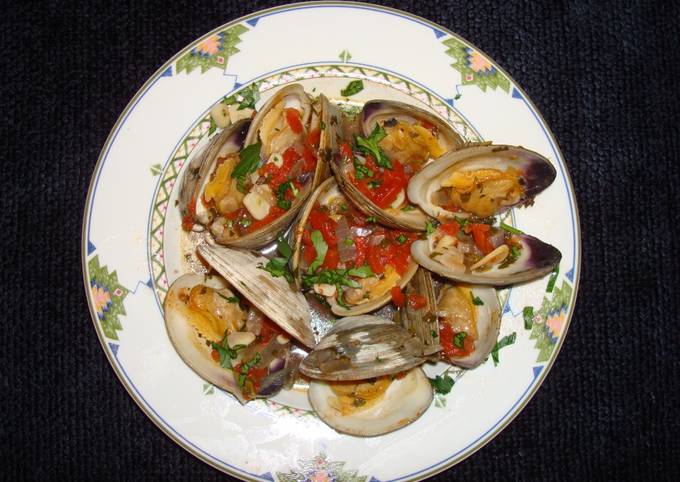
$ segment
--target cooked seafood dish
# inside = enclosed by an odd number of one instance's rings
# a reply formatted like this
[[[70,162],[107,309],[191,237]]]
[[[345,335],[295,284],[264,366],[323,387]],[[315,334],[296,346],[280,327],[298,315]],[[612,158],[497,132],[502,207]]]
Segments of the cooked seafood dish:
[[[244,402],[275,396],[283,390],[302,392],[320,419],[336,431],[357,436],[375,436],[394,431],[417,420],[431,406],[435,392],[450,388],[427,376],[424,368],[438,362],[471,370],[497,354],[502,310],[496,288],[533,280],[558,269],[562,253],[556,248],[505,223],[509,209],[529,207],[557,176],[548,158],[518,146],[469,143],[438,115],[402,102],[383,100],[367,101],[353,118],[339,101],[305,91],[301,84],[291,84],[277,90],[256,112],[240,114],[233,124],[219,105],[210,110],[219,129],[183,170],[177,206],[202,269],[179,276],[168,290],[163,307],[168,336],[183,361],[202,378]]]

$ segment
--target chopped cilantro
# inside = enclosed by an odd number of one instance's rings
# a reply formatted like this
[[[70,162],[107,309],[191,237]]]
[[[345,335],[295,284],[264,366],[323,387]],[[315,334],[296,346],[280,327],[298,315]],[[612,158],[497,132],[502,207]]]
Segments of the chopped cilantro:
[[[316,270],[319,267],[323,264],[326,254],[328,250],[328,246],[323,237],[322,233],[318,230],[311,231],[311,239],[316,252],[316,258],[311,264],[308,269],[308,274],[313,274]]]
[[[446,372],[441,375],[439,375],[434,378],[428,378],[435,392],[444,395],[449,394],[455,383],[452,377]]]
[[[247,146],[239,153],[239,163],[234,168],[231,174],[231,177],[245,182],[245,177],[256,170],[260,162],[260,152],[262,145],[259,141],[258,143]]]
[[[247,218],[241,218],[243,219],[239,220],[239,224],[244,228],[248,228],[252,223],[252,220]]]
[[[460,348],[464,348],[464,342],[468,335],[467,332],[460,332],[453,336],[453,343],[455,347]]]
[[[524,234],[522,231],[512,226],[508,225],[501,221],[500,226],[500,228],[510,233],[515,234]]]
[[[406,212],[410,211],[415,210],[415,207],[411,205],[407,204],[401,208],[401,211]]]
[[[404,244],[408,239],[403,233],[396,237],[396,239],[397,243],[402,244]]]
[[[340,92],[342,96],[347,97],[351,96],[358,93],[364,89],[363,81],[361,79],[357,79],[352,81]]]
[[[293,283],[293,277],[288,267],[288,262],[292,255],[292,250],[283,236],[279,235],[277,242],[277,250],[281,256],[270,259],[265,266],[260,265],[258,267],[270,273],[274,277],[285,277],[289,283]]]
[[[375,159],[378,166],[389,169],[393,168],[391,161],[387,157],[378,144],[386,135],[384,128],[377,123],[370,135],[366,138],[359,136],[356,137],[356,141],[359,148],[361,150],[366,154],[372,155]]]
[[[377,180],[373,180],[368,182],[368,187],[371,189],[375,189],[379,187],[382,183],[382,182]]]
[[[470,291],[470,294],[473,305],[479,306],[484,305],[484,302],[478,297],[474,295],[472,291]]]
[[[499,362],[499,358],[498,351],[502,348],[511,345],[515,343],[516,337],[516,332],[513,333],[504,337],[496,343],[494,347],[491,352],[492,358],[495,366],[497,366]]]
[[[227,334],[226,330],[222,339],[219,343],[212,342],[211,347],[217,351],[220,356],[220,364],[222,368],[228,369],[232,368],[231,360],[236,359],[239,350],[240,350],[246,347],[243,345],[237,345],[233,347],[233,348],[229,346]]]
[[[438,221],[434,220],[428,220],[426,224],[426,232],[427,236],[431,235],[436,229],[439,225],[440,224]]]
[[[343,240],[343,244],[348,247],[354,245],[354,241],[350,238],[346,238]]]
[[[370,216],[365,219],[365,221],[368,223],[377,223],[377,218],[374,216]]]
[[[550,278],[548,284],[546,288],[546,292],[550,293],[553,291],[557,278],[559,274],[559,263],[554,269]]]

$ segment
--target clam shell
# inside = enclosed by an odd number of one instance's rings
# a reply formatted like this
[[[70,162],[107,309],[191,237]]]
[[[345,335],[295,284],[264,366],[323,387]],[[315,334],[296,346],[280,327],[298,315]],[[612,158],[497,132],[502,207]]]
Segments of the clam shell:
[[[207,211],[199,218],[195,212],[190,212],[189,206],[200,198],[201,193],[211,174],[214,169],[217,158],[221,156],[225,156],[241,150],[250,124],[250,120],[241,120],[224,129],[210,140],[209,144],[199,153],[192,160],[185,170],[180,186],[178,198],[180,211],[183,218],[190,216],[197,222],[201,224],[208,224],[212,219],[212,215]]]
[[[390,320],[374,316],[364,315],[344,318],[337,321],[335,325],[319,342],[313,351],[304,359],[299,368],[301,373],[312,378],[335,381],[348,380],[363,380],[379,376],[395,374],[422,364],[425,360],[422,343],[403,328]]]
[[[240,388],[231,371],[224,369],[212,359],[212,348],[207,345],[206,341],[192,324],[188,322],[192,316],[185,304],[179,299],[180,294],[185,293],[198,284],[205,284],[216,289],[222,289],[228,287],[225,283],[215,278],[206,279],[203,275],[188,274],[179,278],[172,284],[167,293],[163,305],[165,326],[172,344],[179,355],[188,366],[202,378],[216,386],[231,393],[242,403],[246,403]]]
[[[339,119],[337,108],[331,104],[325,96],[321,95],[317,103],[313,103],[300,84],[291,84],[277,91],[260,109],[251,124],[245,139],[245,146],[257,143],[260,135],[260,128],[265,117],[270,110],[285,98],[293,96],[298,98],[303,109],[300,121],[309,128],[325,122],[326,129],[322,130],[319,149],[317,153],[318,159],[315,172],[312,180],[304,189],[286,213],[262,229],[238,238],[229,238],[222,236],[218,230],[212,230],[213,236],[218,243],[231,247],[249,249],[261,248],[275,240],[279,233],[283,231],[293,222],[299,211],[303,207],[308,196],[321,181],[329,176],[328,160],[337,149],[337,134],[336,121],[331,125],[330,118],[334,116]],[[263,150],[263,157],[267,159],[268,153]],[[328,123],[323,120],[328,119]]]
[[[535,196],[548,187],[554,180],[557,172],[548,159],[537,153],[518,146],[498,145],[484,145],[465,148],[445,154],[434,162],[428,165],[411,178],[408,185],[408,198],[419,206],[425,213],[442,221],[455,218],[453,216],[466,217],[468,213],[448,211],[437,205],[432,200],[435,193],[441,189],[442,180],[449,177],[451,170],[474,170],[482,168],[506,169],[510,167],[517,169],[523,179],[524,191],[523,195],[516,204],[501,207],[496,214],[504,211],[515,205],[521,205],[530,204]]]
[[[302,244],[302,238],[307,220],[316,202],[320,197],[337,188],[336,182],[334,178],[329,178],[320,185],[317,189],[310,197],[295,226],[290,235],[294,253],[291,260],[291,266],[298,286],[301,286],[301,270],[299,269],[301,256]],[[388,292],[383,296],[372,301],[356,305],[350,308],[345,308],[333,301],[329,301],[333,314],[340,316],[354,316],[364,314],[375,310],[390,302],[392,295]],[[412,259],[409,268],[399,282],[399,286],[402,288],[409,282],[418,269],[417,263]]]
[[[267,264],[268,259],[250,252],[241,251],[219,246],[201,245],[198,249],[199,254],[221,275],[255,306],[284,330],[304,345],[311,348],[316,345],[315,337],[311,324],[310,310],[305,298],[299,291],[294,290],[283,277],[272,277],[269,273],[258,267]]]
[[[427,355],[433,355],[441,350],[439,343],[439,327],[437,313],[437,306],[434,286],[430,272],[423,268],[419,268],[415,275],[406,286],[405,291],[408,300],[408,295],[419,295],[426,298],[427,302],[426,306],[419,309],[415,309],[407,302],[404,307],[400,308],[398,314],[399,320],[404,328],[421,340],[424,346],[424,353]]]
[[[466,368],[473,368],[486,360],[496,343],[500,331],[501,315],[501,308],[495,288],[484,286],[472,285],[467,287],[475,298],[479,298],[483,304],[477,305],[472,304],[472,307],[475,311],[475,315],[477,334],[477,339],[474,343],[474,349],[470,354],[464,357],[448,358],[442,353],[442,358],[449,363]],[[446,295],[446,289],[449,286],[441,288],[437,303],[441,305],[442,296]],[[445,323],[445,320],[438,323]]]
[[[523,234],[517,236],[518,240],[522,247],[520,255],[515,262],[504,268],[499,268],[497,264],[486,271],[474,272],[457,272],[438,262],[430,257],[431,253],[428,240],[417,240],[411,246],[411,254],[418,264],[429,270],[447,278],[464,283],[503,286],[527,281],[541,277],[552,271],[561,259],[561,252],[552,245],[545,243],[530,235]]]
[[[440,144],[445,151],[461,148],[464,144],[463,139],[455,132],[451,126],[436,115],[412,105],[390,100],[373,100],[364,105],[360,118],[361,128],[365,136],[370,135],[377,123],[381,124],[390,119],[395,118],[413,123],[418,120],[424,120],[438,128]],[[409,211],[403,211],[391,208],[382,209],[367,198],[351,183],[347,174],[353,164],[351,160],[336,158],[331,163],[334,174],[342,190],[354,203],[361,210],[368,216],[374,216],[380,223],[393,228],[412,231],[422,231],[426,229],[427,217],[419,208]]]

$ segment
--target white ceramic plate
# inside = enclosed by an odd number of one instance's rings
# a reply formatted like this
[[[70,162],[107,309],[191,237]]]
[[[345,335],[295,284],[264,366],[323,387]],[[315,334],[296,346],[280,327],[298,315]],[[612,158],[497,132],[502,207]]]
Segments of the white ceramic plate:
[[[453,465],[483,446],[514,418],[543,382],[562,344],[573,310],[580,270],[580,237],[576,204],[564,160],[544,120],[518,85],[498,66],[474,46],[444,28],[411,14],[367,4],[303,3],[261,11],[219,27],[182,50],[149,79],[120,116],[101,153],[90,185],[83,227],[83,270],[93,323],[110,362],[126,389],[153,422],[185,449],[218,469],[248,480],[398,480],[423,478]],[[437,112],[467,139],[522,145],[548,157],[557,169],[557,178],[530,209],[514,210],[512,220],[516,226],[560,248],[563,256],[553,292],[545,292],[549,277],[499,293],[504,304],[501,337],[516,332],[516,343],[500,351],[500,362],[496,367],[491,359],[460,377],[450,394],[438,397],[422,418],[404,429],[376,438],[358,438],[339,434],[322,423],[312,412],[292,407],[285,393],[274,401],[256,401],[242,407],[233,397],[204,382],[183,363],[170,344],[162,318],[161,304],[169,284],[187,269],[181,240],[180,217],[175,204],[182,169],[212,133],[209,109],[224,96],[254,88],[262,94],[258,106],[280,86],[299,81],[306,89],[340,101],[340,89],[359,77],[366,87],[351,100],[361,102],[374,98],[400,99]],[[525,329],[523,308],[534,307],[533,328]],[[443,367],[429,367],[431,376]]]

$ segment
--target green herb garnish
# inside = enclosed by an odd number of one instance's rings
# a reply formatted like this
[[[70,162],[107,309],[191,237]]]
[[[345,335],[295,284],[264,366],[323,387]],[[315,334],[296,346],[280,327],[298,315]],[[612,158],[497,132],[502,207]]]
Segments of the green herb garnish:
[[[464,342],[468,335],[467,332],[460,332],[453,336],[453,343],[455,347],[460,348],[464,348]]]
[[[495,367],[499,362],[499,358],[498,351],[502,348],[514,344],[516,339],[516,332],[513,333],[504,337],[496,343],[494,347],[491,352],[492,357]]]
[[[524,327],[528,330],[532,328],[533,325],[534,309],[532,306],[526,306],[523,310]]]
[[[558,263],[553,271],[546,288],[546,292],[550,293],[553,291],[557,278],[559,274],[559,265]]]
[[[354,158],[355,176],[357,180],[359,180],[370,177],[373,177],[374,174],[372,170],[371,170],[363,164],[361,164],[357,158]]]
[[[368,182],[368,187],[371,189],[375,189],[379,187],[382,183],[382,182],[377,180],[373,180]]]
[[[322,233],[318,230],[311,231],[311,239],[316,252],[316,258],[311,264],[308,269],[308,274],[313,274],[316,270],[316,269],[322,265],[325,259],[326,254],[328,250],[328,246],[323,237]]]
[[[228,339],[228,333],[229,332],[225,331],[223,338],[219,343],[212,342],[211,347],[217,351],[220,356],[220,363],[221,367],[227,369],[231,369],[232,365],[231,360],[236,359],[238,354],[238,351],[246,347],[243,345],[237,345],[233,347],[233,348],[229,346]]]
[[[218,295],[219,296],[225,300],[230,303],[239,303],[240,301],[238,297],[234,296],[228,297],[218,292],[216,292]]]
[[[415,207],[407,204],[401,208],[401,211],[406,212],[410,211],[415,210]]]
[[[449,394],[455,383],[452,377],[446,372],[441,375],[439,375],[434,378],[428,378],[435,392],[444,395]]]
[[[520,235],[520,234],[524,234],[522,231],[512,226],[508,225],[501,221],[500,226],[500,228],[506,231],[507,232]]]
[[[293,276],[289,269],[288,264],[289,261],[292,256],[292,249],[282,235],[279,235],[277,242],[277,250],[281,257],[276,257],[269,260],[266,265],[257,267],[270,273],[274,277],[285,277],[289,283],[293,283]]]
[[[251,219],[245,218],[243,218],[239,220],[239,224],[244,228],[248,228],[252,223],[253,222]]]
[[[366,138],[359,136],[356,137],[357,146],[366,154],[374,157],[378,166],[389,169],[393,168],[391,161],[387,157],[378,144],[386,135],[384,128],[377,123],[370,135]]]
[[[479,306],[484,305],[484,302],[478,297],[474,295],[472,291],[470,291],[470,294],[473,305]]]
[[[404,234],[400,234],[396,239],[396,242],[400,244],[404,244],[408,239]]]
[[[258,168],[260,161],[260,152],[262,144],[259,142],[246,147],[239,154],[239,163],[234,168],[231,174],[232,178],[244,181],[246,176],[254,171]]]
[[[341,90],[341,96],[348,97],[358,93],[364,89],[363,81],[360,79],[356,80],[352,80],[345,88]]]
[[[377,218],[374,216],[370,216],[365,219],[365,221],[368,223],[377,223]]]
[[[343,244],[348,247],[354,245],[354,241],[350,238],[346,238],[343,240]]]
[[[468,223],[470,223],[469,219],[465,218],[457,217],[459,216],[454,216],[455,220],[459,225],[462,230]]]
[[[428,220],[426,224],[426,235],[428,236],[434,233],[434,232],[439,225],[440,224],[438,221],[434,220]]]

